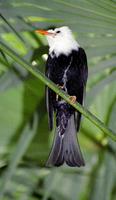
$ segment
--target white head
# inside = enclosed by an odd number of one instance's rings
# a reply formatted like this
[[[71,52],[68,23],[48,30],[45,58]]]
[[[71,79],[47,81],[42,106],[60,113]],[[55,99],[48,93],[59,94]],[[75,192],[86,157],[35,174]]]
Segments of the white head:
[[[67,55],[73,50],[78,50],[79,45],[74,38],[72,32],[67,26],[62,26],[64,27],[57,28],[53,30],[44,31],[42,30],[36,31],[42,34],[46,35],[50,49],[49,47],[49,53],[52,53],[54,51],[56,55],[57,56],[62,53]]]

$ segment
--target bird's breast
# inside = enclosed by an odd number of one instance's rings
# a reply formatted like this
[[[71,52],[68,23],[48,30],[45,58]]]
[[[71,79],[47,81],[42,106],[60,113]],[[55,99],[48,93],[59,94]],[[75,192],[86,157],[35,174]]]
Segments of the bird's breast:
[[[53,59],[52,57],[51,70],[50,69],[51,73],[50,71],[51,76],[51,79],[57,84],[61,84],[66,83],[67,75],[68,68],[69,64],[70,61],[68,57],[64,55],[60,55],[59,57],[55,57],[55,55]]]

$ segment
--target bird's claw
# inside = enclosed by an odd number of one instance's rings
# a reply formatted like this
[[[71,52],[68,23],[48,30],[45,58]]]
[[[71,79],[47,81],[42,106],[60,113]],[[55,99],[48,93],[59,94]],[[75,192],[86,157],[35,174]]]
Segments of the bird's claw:
[[[75,97],[77,96],[70,96],[69,98],[72,104],[73,103],[74,104],[75,103],[77,98]]]
[[[57,85],[59,89],[63,89],[64,87],[64,85],[60,86],[62,85],[57,84]],[[58,93],[56,96],[56,100],[58,101]]]
[[[63,89],[64,87],[64,85],[60,85],[58,84],[56,85],[60,88],[58,89]]]

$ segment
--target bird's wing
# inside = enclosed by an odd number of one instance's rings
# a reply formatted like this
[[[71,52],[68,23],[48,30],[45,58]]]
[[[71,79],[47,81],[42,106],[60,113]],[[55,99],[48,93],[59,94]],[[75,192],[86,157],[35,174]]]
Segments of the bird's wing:
[[[53,92],[50,88],[46,86],[45,91],[46,89],[46,105],[48,114],[49,126],[50,130],[54,129],[53,128],[53,115],[54,111],[53,106],[53,96],[54,96]],[[49,55],[46,63],[46,67],[45,74],[49,79],[50,77],[50,66],[51,60],[50,62],[51,58]]]
[[[83,48],[79,48],[78,57],[79,55],[79,61],[78,65],[80,73],[79,84],[78,92],[77,101],[82,105],[84,103],[85,91],[88,74],[88,72],[87,59],[86,54]],[[81,117],[81,113],[79,112],[75,112],[75,119],[77,131],[79,130]]]
[[[83,48],[79,48],[79,52],[80,56],[79,54],[80,58],[80,64],[81,74],[81,78],[83,82],[83,87],[87,86],[86,85],[88,74],[87,58],[86,54]]]

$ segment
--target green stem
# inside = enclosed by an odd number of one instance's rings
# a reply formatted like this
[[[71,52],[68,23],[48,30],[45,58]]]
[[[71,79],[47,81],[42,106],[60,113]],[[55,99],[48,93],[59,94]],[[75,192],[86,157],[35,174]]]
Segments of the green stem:
[[[78,103],[73,104],[70,100],[69,97],[69,95],[65,93],[65,92],[61,90],[50,80],[41,73],[37,68],[33,67],[24,60],[11,49],[6,45],[2,42],[0,40],[0,49],[10,56],[10,57],[18,63],[23,67],[26,69],[32,74],[39,79],[50,88],[56,93],[60,96],[65,100],[77,110],[79,111],[87,118],[98,127],[113,140],[116,141],[116,137],[115,133],[111,130],[102,122],[94,115],[89,111]]]

